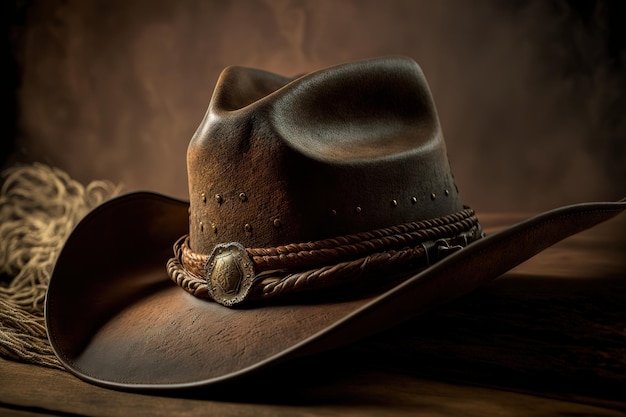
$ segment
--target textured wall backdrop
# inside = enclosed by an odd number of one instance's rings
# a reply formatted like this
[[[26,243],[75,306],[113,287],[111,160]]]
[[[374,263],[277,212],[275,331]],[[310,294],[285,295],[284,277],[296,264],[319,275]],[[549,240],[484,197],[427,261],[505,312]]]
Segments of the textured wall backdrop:
[[[616,199],[626,196],[626,88],[624,43],[617,22],[624,22],[624,3],[604,1],[524,1],[310,0],[223,1],[191,0],[47,0],[10,2],[9,55],[15,59],[15,151],[4,165],[20,161],[39,161],[61,167],[80,180],[109,179],[125,184],[125,190],[149,189],[185,199],[187,195],[185,156],[187,144],[202,118],[220,71],[227,65],[253,66],[290,76],[346,61],[392,54],[410,55],[423,67],[437,104],[454,172],[466,203],[480,210],[538,210],[581,200]]]

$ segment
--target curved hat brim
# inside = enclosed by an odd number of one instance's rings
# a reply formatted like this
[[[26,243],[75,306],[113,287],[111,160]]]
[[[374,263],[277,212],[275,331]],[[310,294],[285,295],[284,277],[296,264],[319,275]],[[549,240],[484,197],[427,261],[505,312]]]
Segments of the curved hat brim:
[[[58,257],[47,292],[45,314],[50,343],[60,360],[69,371],[89,382],[112,388],[131,390],[172,390],[222,384],[286,361],[348,344],[391,327],[478,288],[541,251],[566,237],[609,219],[626,209],[626,202],[586,203],[568,206],[546,212],[479,240],[425,270],[415,274],[383,293],[354,299],[330,300],[313,303],[273,304],[247,309],[230,309],[209,301],[198,299],[179,288],[167,275],[165,264],[172,255],[172,243],[188,231],[188,203],[152,193],[139,192],[128,194],[106,202],[92,211],[76,226]]]

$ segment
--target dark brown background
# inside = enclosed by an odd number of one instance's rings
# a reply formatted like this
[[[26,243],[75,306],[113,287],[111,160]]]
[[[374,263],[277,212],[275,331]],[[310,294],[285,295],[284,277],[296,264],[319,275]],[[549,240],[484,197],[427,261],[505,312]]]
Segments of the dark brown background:
[[[626,3],[618,1],[486,1],[347,0],[275,1],[63,0],[23,1],[4,1],[7,67],[2,162],[5,167],[19,161],[40,161],[63,168],[78,180],[109,179],[123,183],[127,191],[147,189],[186,199],[187,195],[185,160],[186,145],[203,116],[220,71],[227,65],[245,65],[291,75],[351,60],[391,54],[409,55],[423,67],[435,98],[454,171],[466,203],[480,210],[539,210],[582,200],[617,199],[626,196],[626,90],[624,29]]]

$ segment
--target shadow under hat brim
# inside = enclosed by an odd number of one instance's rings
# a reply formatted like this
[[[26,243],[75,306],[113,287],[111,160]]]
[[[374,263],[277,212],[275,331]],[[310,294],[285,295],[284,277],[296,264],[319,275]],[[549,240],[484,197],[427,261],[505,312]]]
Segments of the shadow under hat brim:
[[[221,384],[245,377],[283,362],[348,344],[396,325],[480,287],[539,252],[566,237],[613,217],[626,208],[626,202],[586,203],[564,207],[544,213],[482,239],[449,256],[435,265],[406,279],[383,293],[354,299],[299,303],[271,303],[253,308],[229,309],[213,302],[196,298],[179,288],[167,275],[165,264],[172,255],[172,244],[188,231],[188,203],[152,193],[130,193],[106,202],[89,213],[75,228],[60,253],[51,277],[46,299],[46,324],[52,348],[67,369],[84,380],[112,388],[134,390],[173,390]]]

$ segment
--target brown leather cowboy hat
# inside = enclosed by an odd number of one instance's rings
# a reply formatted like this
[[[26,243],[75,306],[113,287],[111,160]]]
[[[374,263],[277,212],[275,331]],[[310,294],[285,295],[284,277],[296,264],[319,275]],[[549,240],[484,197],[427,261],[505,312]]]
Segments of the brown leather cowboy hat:
[[[463,205],[449,167],[436,111],[425,78],[415,61],[397,56],[335,66],[292,79],[253,69],[232,67],[222,73],[205,117],[188,147],[189,203],[150,193],[138,192],[119,197],[97,207],[78,224],[58,257],[47,292],[46,321],[52,347],[66,368],[86,381],[113,388],[163,390],[221,384],[292,359],[342,346],[388,328],[479,287],[560,240],[610,218],[626,208],[626,202],[584,203],[546,212],[486,238],[473,210]]]

